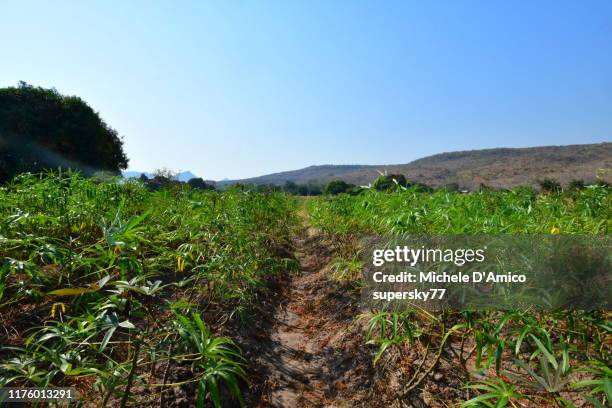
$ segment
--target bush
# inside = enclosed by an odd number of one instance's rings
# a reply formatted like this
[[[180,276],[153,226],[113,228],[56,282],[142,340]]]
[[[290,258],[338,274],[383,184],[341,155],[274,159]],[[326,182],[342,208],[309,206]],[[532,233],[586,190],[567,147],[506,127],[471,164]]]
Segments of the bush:
[[[187,181],[187,183],[191,188],[205,190],[215,190],[215,186],[214,182],[207,182],[205,181],[201,178],[193,178]]]
[[[433,192],[433,188],[430,186],[424,183],[419,182],[415,182],[413,183],[409,183],[408,182],[407,187],[412,189],[418,192]]]
[[[407,181],[404,175],[398,174],[392,174],[388,175],[382,175],[378,177],[375,181],[373,186],[375,190],[379,191],[383,191],[394,190],[398,188],[398,186],[404,187],[407,185]]]
[[[345,193],[351,189],[356,186],[346,182],[342,180],[334,180],[327,184],[324,190],[325,194],[334,195]]]

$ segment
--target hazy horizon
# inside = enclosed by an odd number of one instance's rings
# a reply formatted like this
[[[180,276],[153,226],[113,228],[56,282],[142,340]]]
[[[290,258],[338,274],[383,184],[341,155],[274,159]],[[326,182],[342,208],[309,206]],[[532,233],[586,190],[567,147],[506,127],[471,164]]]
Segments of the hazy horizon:
[[[434,154],[459,150],[599,143],[612,139],[612,1],[470,2],[320,2],[296,3],[278,2],[203,4],[196,2],[29,2],[3,4],[0,33],[6,40],[0,77],[0,87],[15,86],[20,80],[36,86],[55,87],[60,93],[81,96],[124,138],[131,171],[151,171],[158,168],[188,170],[205,179],[241,179],[324,164],[401,164]]]

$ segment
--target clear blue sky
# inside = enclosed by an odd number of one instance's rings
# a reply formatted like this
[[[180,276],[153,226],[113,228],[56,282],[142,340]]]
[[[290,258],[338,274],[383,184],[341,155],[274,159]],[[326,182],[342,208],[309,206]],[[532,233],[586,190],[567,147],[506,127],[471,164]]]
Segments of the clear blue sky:
[[[612,1],[348,1],[164,1],[13,1],[0,4],[0,86],[16,85],[19,80],[81,96],[124,136],[131,169],[150,170],[161,167],[189,170],[207,179],[238,178],[320,164],[366,164],[405,163],[422,156],[456,150],[612,141]]]

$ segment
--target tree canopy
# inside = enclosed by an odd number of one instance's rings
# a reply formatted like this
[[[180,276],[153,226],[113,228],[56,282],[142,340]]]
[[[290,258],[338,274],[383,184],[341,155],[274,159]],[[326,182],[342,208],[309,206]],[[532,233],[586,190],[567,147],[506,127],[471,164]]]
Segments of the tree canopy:
[[[335,195],[343,193],[347,193],[350,190],[356,186],[346,182],[342,180],[334,180],[327,184],[324,190],[325,194]]]
[[[62,95],[57,90],[31,86],[22,82],[16,87],[0,88],[0,182],[8,180],[18,173],[27,172],[38,172],[44,169],[62,167],[80,170],[84,175],[91,175],[98,171],[106,171],[116,173],[127,167],[128,160],[123,148],[123,142],[116,130],[107,125],[93,109],[79,97]]]

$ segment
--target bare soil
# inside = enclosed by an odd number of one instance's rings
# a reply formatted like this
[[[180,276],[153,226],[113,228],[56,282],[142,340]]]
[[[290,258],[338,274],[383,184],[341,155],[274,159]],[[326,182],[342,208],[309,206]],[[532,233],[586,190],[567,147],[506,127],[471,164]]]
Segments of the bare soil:
[[[306,227],[294,242],[294,253],[301,266],[300,272],[279,284],[279,299],[273,310],[269,311],[271,317],[255,351],[250,350],[254,391],[249,406],[268,407],[347,407],[369,399],[370,384],[371,380],[367,375],[372,372],[370,353],[363,350],[362,328],[354,323],[355,317],[359,312],[354,290],[327,279],[325,268],[331,259],[331,251],[322,238],[312,229]]]

